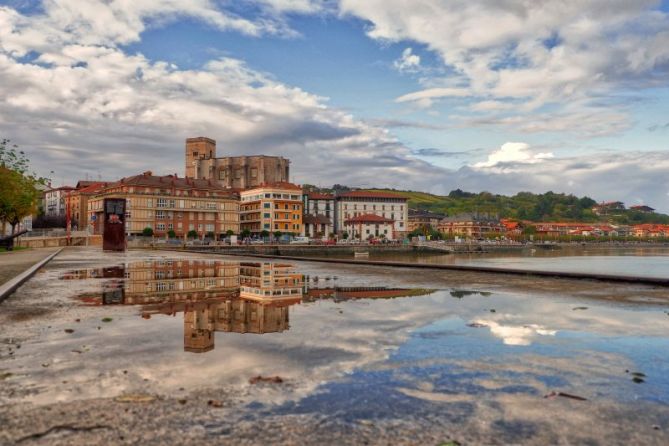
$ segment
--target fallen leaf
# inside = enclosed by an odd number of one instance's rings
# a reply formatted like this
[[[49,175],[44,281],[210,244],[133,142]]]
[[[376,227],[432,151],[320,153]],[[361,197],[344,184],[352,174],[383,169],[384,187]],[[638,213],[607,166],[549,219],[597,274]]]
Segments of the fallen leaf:
[[[253,377],[249,380],[250,385],[251,384],[264,383],[272,383],[279,384],[284,382],[284,381],[281,377],[277,376],[269,377],[264,377],[260,375]]]
[[[559,397],[557,396],[576,400],[581,401],[587,401],[587,398],[585,398],[580,396],[558,391],[551,391],[551,392],[545,395],[544,398],[553,399],[551,398]]]

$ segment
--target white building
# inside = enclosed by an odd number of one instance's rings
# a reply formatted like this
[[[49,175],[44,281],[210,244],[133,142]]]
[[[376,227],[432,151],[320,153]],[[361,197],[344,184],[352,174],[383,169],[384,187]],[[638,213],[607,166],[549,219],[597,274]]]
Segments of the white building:
[[[47,217],[56,217],[65,216],[66,212],[66,202],[65,198],[69,192],[74,191],[75,188],[68,186],[63,186],[61,187],[48,189],[44,193],[44,212]]]
[[[304,204],[303,231],[303,235],[312,238],[321,238],[328,239],[332,237],[334,233],[335,195],[312,192],[305,192],[303,195]]]
[[[343,232],[348,233],[350,239],[368,240],[370,238],[384,238],[388,240],[394,240],[402,237],[394,229],[395,221],[390,219],[373,214],[363,214],[344,220]]]
[[[408,223],[408,211],[407,198],[400,195],[388,192],[362,191],[357,190],[335,195],[335,199],[336,203],[335,208],[335,230],[340,236],[344,230],[345,222],[359,216],[368,215],[374,215],[392,221],[392,235],[386,237],[390,239],[400,239],[405,237],[407,233]]]

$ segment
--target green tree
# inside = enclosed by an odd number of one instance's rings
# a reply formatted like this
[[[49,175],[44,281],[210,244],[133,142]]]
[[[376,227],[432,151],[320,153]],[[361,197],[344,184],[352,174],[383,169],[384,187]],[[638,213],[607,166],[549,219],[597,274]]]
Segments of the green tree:
[[[252,232],[248,229],[245,229],[241,231],[240,236],[244,239],[250,237],[251,233]]]
[[[277,230],[273,233],[274,237],[274,238],[278,240],[282,235],[282,232]]]
[[[197,231],[193,230],[189,230],[187,234],[187,237],[193,239],[197,238],[198,236],[198,235]]]
[[[206,237],[212,239],[216,238],[215,237],[215,233],[212,231],[210,231],[206,233]]]
[[[226,231],[226,236],[228,237],[232,237],[230,236],[234,235],[234,231],[230,229]]]
[[[149,227],[145,227],[142,232],[142,235],[146,237],[151,237],[155,234],[154,233],[153,229]]]
[[[172,239],[175,238],[176,238],[176,232],[174,230],[170,229],[167,233],[168,237]]]
[[[260,235],[262,238],[266,238],[269,237],[269,231],[265,230],[262,230],[260,234]]]
[[[41,188],[48,184],[48,178],[40,177],[29,171],[30,162],[23,151],[19,151],[17,145],[10,145],[10,141],[3,138],[0,142],[0,223],[9,223],[13,233],[22,219],[36,212],[38,203],[41,193]]]

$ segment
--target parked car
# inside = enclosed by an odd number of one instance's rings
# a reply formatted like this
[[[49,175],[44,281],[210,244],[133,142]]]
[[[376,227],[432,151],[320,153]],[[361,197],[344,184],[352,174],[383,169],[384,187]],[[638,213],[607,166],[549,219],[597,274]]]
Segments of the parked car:
[[[307,237],[297,236],[299,237],[294,237],[290,242],[290,244],[308,244],[310,239]]]

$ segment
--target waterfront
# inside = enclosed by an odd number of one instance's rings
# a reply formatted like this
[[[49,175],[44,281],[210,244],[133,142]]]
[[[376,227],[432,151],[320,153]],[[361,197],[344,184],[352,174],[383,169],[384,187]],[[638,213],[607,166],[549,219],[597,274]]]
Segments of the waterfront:
[[[45,444],[163,442],[168,440],[255,443],[264,441],[310,443],[336,438],[347,444],[426,443],[524,443],[665,444],[669,439],[669,365],[664,354],[669,343],[669,290],[553,279],[503,278],[484,274],[426,271],[275,261],[135,251],[124,254],[101,254],[93,249],[67,249],[2,305],[0,339],[1,410],[4,442],[20,440]],[[265,270],[272,279],[272,296],[266,295]],[[40,435],[55,425],[70,427]]]
[[[528,246],[523,248],[503,250],[491,250],[486,253],[484,244],[480,253],[462,253],[384,252],[370,251],[369,259],[428,264],[460,265],[531,270],[619,275],[658,278],[666,278],[669,273],[669,247],[663,245],[638,247],[632,246],[614,246],[588,245],[536,247]],[[354,258],[349,254],[327,254],[333,258]],[[318,257],[323,255],[306,253],[301,255]]]

